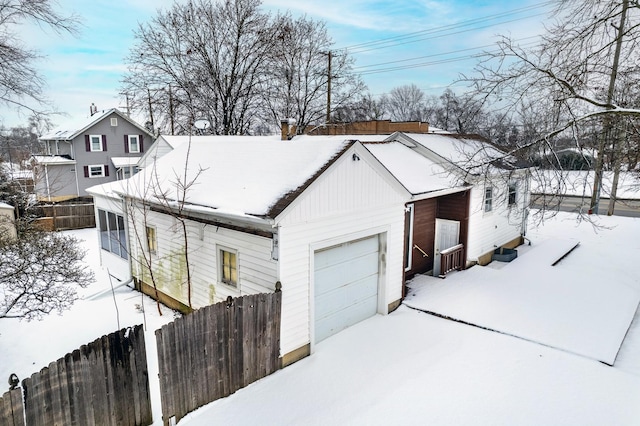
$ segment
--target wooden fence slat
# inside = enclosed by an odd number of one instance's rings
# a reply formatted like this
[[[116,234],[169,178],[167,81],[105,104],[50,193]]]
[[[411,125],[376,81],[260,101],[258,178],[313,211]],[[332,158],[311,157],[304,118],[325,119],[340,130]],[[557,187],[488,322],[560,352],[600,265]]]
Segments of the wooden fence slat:
[[[66,355],[23,381],[25,398],[24,409],[26,416],[26,423],[30,426],[47,425],[148,425],[152,423],[146,356],[142,326],[136,328],[123,330],[104,336]]]
[[[168,424],[165,420],[165,413],[173,413],[173,405],[170,400],[172,396],[171,392],[169,390],[168,382],[167,378],[169,373],[167,366],[168,362],[168,355],[166,351],[166,345],[164,341],[166,329],[169,326],[165,325],[155,331],[156,341],[156,347],[158,358],[158,365],[161,402],[161,408],[163,415],[163,424]]]
[[[177,422],[191,411],[205,404],[233,393],[237,390],[279,369],[280,365],[279,357],[281,293],[242,296],[232,300],[204,307],[163,327],[156,332],[163,422],[166,426],[173,416]]]
[[[25,426],[25,420],[23,406],[22,388],[18,387],[18,388],[10,390],[0,396],[0,426]]]
[[[218,347],[219,331],[217,327],[216,314],[217,305],[205,307],[202,315],[205,321],[205,327],[208,332],[207,346],[208,358],[206,365],[207,377],[208,377],[207,386],[207,401],[215,401],[221,393],[222,386],[222,382],[220,378],[219,362],[217,349]]]

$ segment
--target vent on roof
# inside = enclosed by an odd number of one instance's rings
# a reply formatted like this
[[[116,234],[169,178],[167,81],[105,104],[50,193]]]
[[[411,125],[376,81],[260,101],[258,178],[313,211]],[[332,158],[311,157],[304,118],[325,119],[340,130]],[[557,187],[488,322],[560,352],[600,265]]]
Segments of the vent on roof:
[[[117,118],[112,118],[110,119],[111,125],[112,127],[116,127],[117,125]]]

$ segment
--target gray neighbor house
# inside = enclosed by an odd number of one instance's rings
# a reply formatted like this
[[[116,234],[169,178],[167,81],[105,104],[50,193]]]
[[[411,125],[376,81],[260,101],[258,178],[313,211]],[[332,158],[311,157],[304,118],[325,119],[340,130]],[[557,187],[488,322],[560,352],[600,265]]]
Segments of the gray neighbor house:
[[[39,138],[43,148],[43,154],[33,156],[34,186],[36,196],[39,201],[62,201],[79,197],[88,196],[86,188],[100,184],[127,178],[137,173],[137,162],[153,141],[153,134],[116,108],[97,112],[92,108],[93,115],[81,121],[68,123]]]

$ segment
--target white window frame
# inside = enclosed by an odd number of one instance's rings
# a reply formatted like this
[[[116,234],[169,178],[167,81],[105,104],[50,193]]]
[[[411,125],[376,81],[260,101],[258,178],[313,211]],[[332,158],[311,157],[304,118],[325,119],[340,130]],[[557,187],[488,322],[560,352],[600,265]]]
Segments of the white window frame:
[[[483,205],[483,212],[485,213],[489,213],[493,211],[493,202],[494,196],[493,192],[493,187],[489,185],[490,186],[485,186],[484,190]]]
[[[102,138],[102,135],[89,135],[89,139],[90,149],[91,152],[102,152],[104,149]],[[99,149],[94,149],[94,138],[97,138],[99,145]]]
[[[107,251],[124,259],[127,260],[128,256],[126,242],[126,233],[124,221],[124,217],[122,215],[102,209],[98,209],[98,222],[97,226],[100,233],[101,249]],[[112,217],[115,223],[115,228],[112,227],[111,219]]]
[[[99,165],[88,165],[88,168],[89,178],[98,178],[105,177],[105,166],[101,164]],[[100,170],[100,174],[94,174],[92,169],[97,169],[99,168]]]
[[[507,190],[507,202],[509,207],[511,207],[517,205],[518,190],[518,182],[516,181],[511,181],[508,183]],[[512,198],[512,193],[513,195],[513,201]]]
[[[157,241],[157,231],[156,227],[146,225],[145,230],[146,239],[147,243],[147,249],[150,254],[156,255],[157,253],[158,248]],[[154,237],[150,239],[150,236]],[[153,235],[149,235],[152,233]],[[153,232],[148,232],[151,231]]]
[[[218,268],[218,281],[223,284],[232,288],[239,290],[239,260],[238,251],[224,246],[217,246],[217,252],[218,260],[217,264]],[[235,255],[235,269],[236,281],[234,282],[229,279],[225,279],[224,266],[224,252],[226,252]]]
[[[140,153],[140,140],[139,135],[128,135],[128,141],[129,153]],[[135,142],[136,150],[132,149],[132,141],[135,140]]]
[[[413,243],[414,221],[414,214],[415,216],[414,203],[408,204],[405,208],[405,214],[409,214],[409,220],[408,227],[405,244],[405,257],[406,255],[405,263],[405,272],[412,270],[413,252]]]

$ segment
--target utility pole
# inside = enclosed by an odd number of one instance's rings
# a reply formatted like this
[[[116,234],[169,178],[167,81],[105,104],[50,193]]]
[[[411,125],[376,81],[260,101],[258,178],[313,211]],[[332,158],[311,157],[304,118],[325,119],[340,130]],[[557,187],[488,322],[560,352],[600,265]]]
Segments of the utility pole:
[[[170,125],[171,131],[171,135],[174,135],[174,120],[173,101],[170,83],[168,86],[169,105]]]
[[[327,95],[326,118],[326,124],[329,124],[331,120],[331,90],[332,72],[331,68],[332,62],[332,52],[329,50],[327,54],[328,58],[328,66]]]
[[[617,194],[617,189],[619,178],[621,163],[622,152],[623,148],[621,139],[622,133],[619,128],[611,133],[615,135],[614,140],[613,157],[614,175],[610,192],[610,198],[608,208],[607,215],[611,216],[614,212]],[[620,21],[620,25],[617,29],[617,33],[616,48],[612,73],[613,78],[614,80],[618,70],[618,64],[623,38],[626,16],[628,12],[628,6],[629,0],[623,0],[622,11]],[[614,87],[610,84],[608,95],[609,97],[613,98]],[[600,178],[602,182],[602,174]]]
[[[150,92],[150,90],[147,86],[148,101],[148,105],[150,118],[151,128],[151,132],[155,134],[155,131],[152,107],[151,97]]]
[[[593,188],[591,201],[590,212],[597,214],[599,205],[602,183],[602,179],[604,163],[604,153],[605,147],[611,136],[612,132],[610,118],[605,116],[603,134],[598,147],[598,157],[596,163]],[[623,39],[625,22],[628,9],[628,0],[623,0],[619,27],[617,27],[616,47],[614,55],[607,96],[607,104],[611,104],[613,99]],[[613,206],[610,205],[609,209],[613,211]]]

